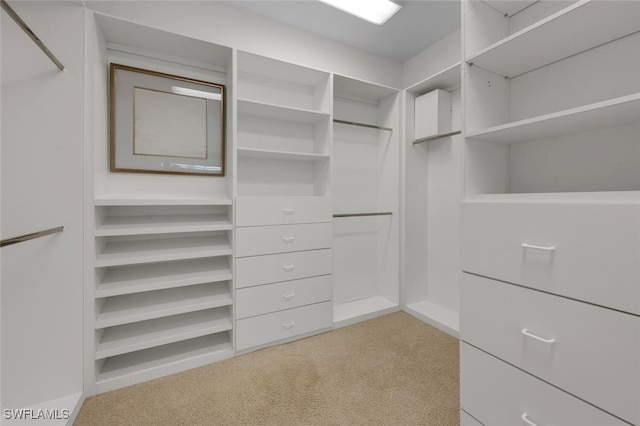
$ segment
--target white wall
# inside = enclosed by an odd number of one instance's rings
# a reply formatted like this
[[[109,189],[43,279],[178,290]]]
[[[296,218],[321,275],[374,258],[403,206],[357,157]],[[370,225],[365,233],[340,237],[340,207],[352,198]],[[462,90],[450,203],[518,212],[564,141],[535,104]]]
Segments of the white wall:
[[[406,88],[460,61],[461,59],[461,31],[457,30],[432,45],[404,63],[402,70],[402,77],[403,87]]]
[[[91,1],[86,4],[91,9],[160,29],[266,56],[290,62],[399,88],[402,82],[402,65],[398,62],[376,56],[348,46],[279,23],[215,1],[190,2],[186,1]]]
[[[2,239],[62,225],[66,226],[63,233],[2,248],[1,299],[2,354],[1,359],[2,408],[21,408],[72,395],[79,397],[82,388],[83,308],[83,267],[84,257],[83,236],[84,148],[83,129],[84,109],[83,7],[76,2],[12,2],[13,7],[67,68],[61,73],[54,65],[6,14],[2,12],[2,162],[1,173]],[[70,405],[46,408],[75,408]]]

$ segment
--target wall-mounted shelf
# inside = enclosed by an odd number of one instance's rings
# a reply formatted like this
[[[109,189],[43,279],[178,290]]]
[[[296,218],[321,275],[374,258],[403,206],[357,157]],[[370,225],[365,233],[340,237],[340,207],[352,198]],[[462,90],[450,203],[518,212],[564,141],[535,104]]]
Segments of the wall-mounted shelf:
[[[116,236],[169,233],[190,232],[222,231],[231,230],[232,226],[230,219],[224,214],[201,214],[197,215],[175,215],[143,216],[115,216],[109,217],[96,228],[95,236]]]
[[[138,197],[127,194],[108,194],[94,199],[94,206],[182,206],[198,206],[202,205],[221,206],[228,206],[232,205],[232,198],[224,196],[206,198],[202,197],[193,198],[177,196],[178,197]]]
[[[221,284],[215,285],[202,284],[200,285],[182,288],[175,288],[146,293],[139,293],[130,295],[107,298],[98,315],[95,324],[96,329],[115,326],[202,310],[231,305],[232,301],[231,293],[228,285]]]
[[[252,158],[274,159],[283,160],[306,161],[320,161],[327,160],[331,157],[327,154],[308,153],[300,152],[283,151],[263,149],[245,148],[238,147],[237,150],[239,157]]]
[[[468,133],[467,138],[497,142],[512,143],[547,138],[596,129],[635,123],[640,115],[640,94],[636,94],[583,106],[490,128],[475,132]]]
[[[262,102],[246,99],[237,99],[238,114],[242,115],[259,117],[283,121],[289,121],[312,124],[328,118],[329,114],[324,113],[308,109],[296,108],[270,103]]]
[[[603,44],[640,30],[640,3],[633,1],[610,2],[591,0],[582,0],[503,39],[466,58],[467,62],[503,76],[513,77]]]
[[[406,91],[416,96],[419,96],[437,89],[451,91],[461,86],[461,63],[458,62],[414,84],[406,89]]]
[[[100,298],[187,286],[199,284],[227,281],[232,279],[232,273],[226,257],[192,259],[180,261],[106,268],[97,285],[95,297]]]
[[[232,323],[228,308],[219,308],[210,310],[205,310],[168,317],[112,327],[106,329],[100,340],[95,354],[96,360],[158,346],[225,331],[232,329]]]

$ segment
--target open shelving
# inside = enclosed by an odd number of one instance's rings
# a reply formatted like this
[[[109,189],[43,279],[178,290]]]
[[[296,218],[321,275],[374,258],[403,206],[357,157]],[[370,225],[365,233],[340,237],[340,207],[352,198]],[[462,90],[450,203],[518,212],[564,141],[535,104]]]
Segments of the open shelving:
[[[298,161],[322,161],[327,160],[331,157],[327,154],[306,153],[298,152],[283,151],[249,148],[238,148],[237,151],[239,157],[253,158],[276,159]]]

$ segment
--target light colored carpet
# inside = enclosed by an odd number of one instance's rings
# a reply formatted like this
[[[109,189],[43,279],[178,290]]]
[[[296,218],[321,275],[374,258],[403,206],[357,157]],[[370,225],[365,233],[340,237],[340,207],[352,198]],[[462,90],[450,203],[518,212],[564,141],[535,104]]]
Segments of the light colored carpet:
[[[265,349],[177,374],[87,398],[74,425],[432,425],[443,426],[459,424],[459,373],[458,340],[402,312],[399,312],[290,343]]]

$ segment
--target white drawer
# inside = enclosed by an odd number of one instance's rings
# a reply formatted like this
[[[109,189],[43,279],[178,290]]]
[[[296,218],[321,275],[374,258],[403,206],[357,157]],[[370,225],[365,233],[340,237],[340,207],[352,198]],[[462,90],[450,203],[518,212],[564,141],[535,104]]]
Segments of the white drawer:
[[[236,248],[235,252],[237,257],[242,257],[269,254],[327,248],[331,248],[333,236],[331,223],[320,223],[316,224],[303,224],[270,226],[246,227],[236,228]]]
[[[266,344],[331,327],[332,323],[332,302],[324,302],[318,304],[310,305],[249,318],[236,321],[236,349],[241,350]]]
[[[522,418],[523,414],[535,425],[628,426],[627,424],[605,412],[491,356],[461,342],[460,349],[461,373],[460,380],[460,400],[462,409],[486,426],[519,425],[527,426],[527,422]]]
[[[637,204],[612,204],[481,202],[464,202],[461,209],[461,233],[462,239],[461,264],[464,271],[498,279],[633,313],[640,314],[640,208]],[[528,248],[522,244],[533,246]]]
[[[245,226],[275,225],[284,224],[332,222],[332,205],[330,197],[238,197],[236,201],[236,226],[240,227]]]
[[[460,338],[465,341],[539,377],[613,414],[633,423],[640,422],[639,410],[640,392],[640,317],[472,275],[464,273],[462,280],[460,313]],[[554,341],[544,342],[531,336]]]
[[[283,281],[330,274],[332,273],[332,249],[317,250],[240,258],[236,259],[236,288],[240,288]]]
[[[245,288],[237,290],[235,307],[236,317],[239,319],[297,307],[331,300],[332,288],[332,275],[322,276]]]
[[[460,410],[460,426],[484,426],[471,416],[462,410]]]

